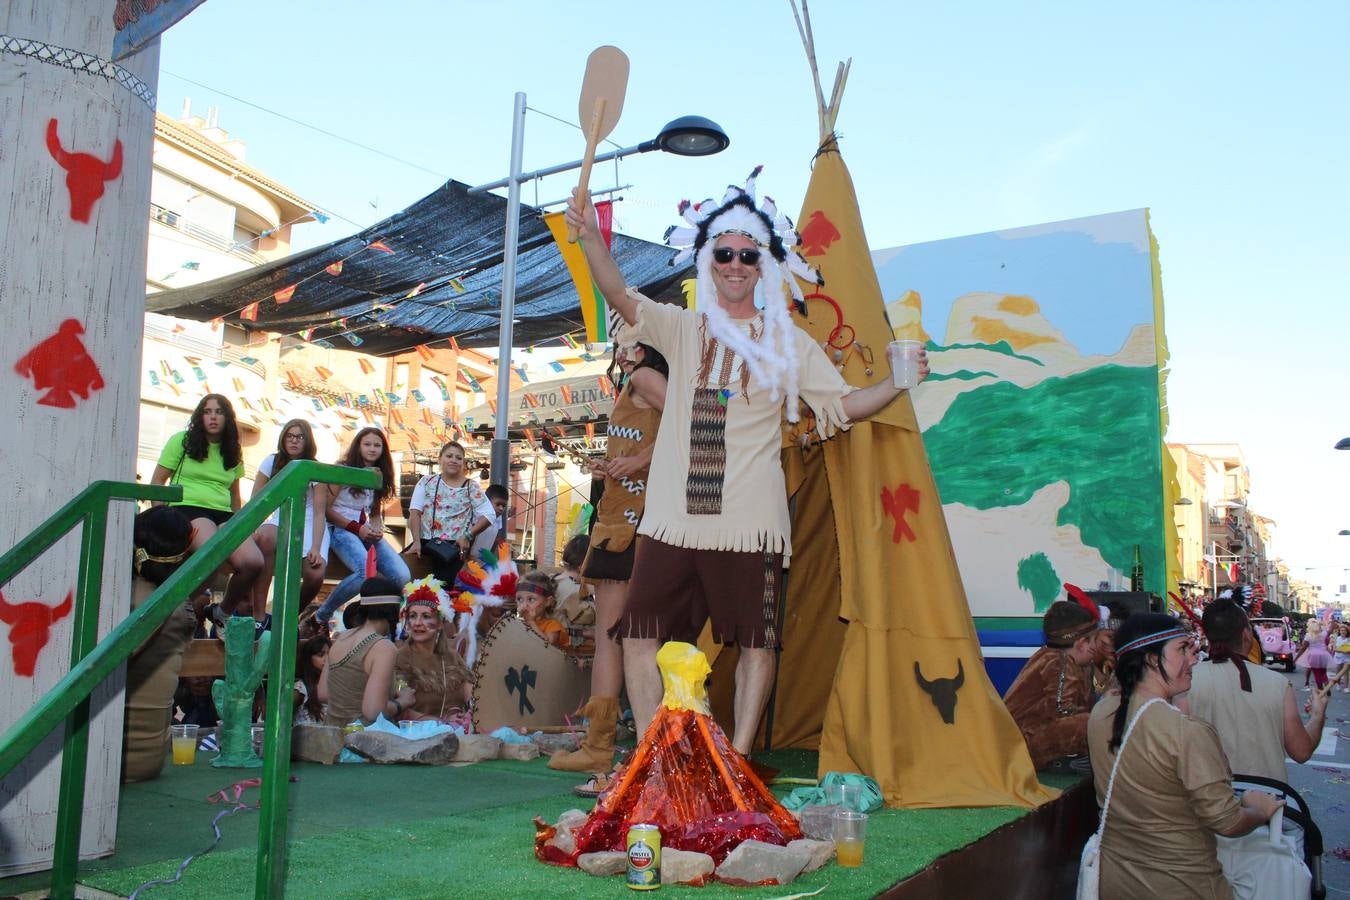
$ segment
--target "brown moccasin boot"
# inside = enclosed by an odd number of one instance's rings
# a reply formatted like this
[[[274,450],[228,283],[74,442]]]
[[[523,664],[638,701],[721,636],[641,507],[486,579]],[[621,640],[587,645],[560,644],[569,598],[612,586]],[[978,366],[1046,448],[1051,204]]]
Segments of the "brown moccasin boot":
[[[550,758],[548,766],[556,770],[592,773],[609,772],[612,766],[617,722],[619,714],[619,701],[617,697],[591,697],[582,712],[588,720],[587,731],[579,749],[574,751],[557,751]]]

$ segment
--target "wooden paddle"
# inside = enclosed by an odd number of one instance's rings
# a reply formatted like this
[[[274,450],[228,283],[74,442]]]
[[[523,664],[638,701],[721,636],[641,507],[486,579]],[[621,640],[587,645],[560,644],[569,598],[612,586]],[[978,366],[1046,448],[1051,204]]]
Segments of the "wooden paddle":
[[[623,106],[629,71],[629,58],[616,47],[605,45],[595,49],[588,58],[579,103],[579,123],[586,135],[587,141],[578,183],[578,195],[584,200],[588,195],[590,174],[598,143],[610,134],[618,122]],[[567,235],[568,243],[576,243],[577,232],[569,226]]]

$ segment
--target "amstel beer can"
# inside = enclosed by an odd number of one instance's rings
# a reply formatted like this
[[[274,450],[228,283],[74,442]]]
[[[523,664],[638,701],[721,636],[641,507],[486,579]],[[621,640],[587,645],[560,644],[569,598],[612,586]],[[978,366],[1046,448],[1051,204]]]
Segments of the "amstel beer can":
[[[658,826],[651,824],[632,824],[627,832],[626,845],[628,859],[627,886],[636,890],[649,890],[661,888],[661,836]]]

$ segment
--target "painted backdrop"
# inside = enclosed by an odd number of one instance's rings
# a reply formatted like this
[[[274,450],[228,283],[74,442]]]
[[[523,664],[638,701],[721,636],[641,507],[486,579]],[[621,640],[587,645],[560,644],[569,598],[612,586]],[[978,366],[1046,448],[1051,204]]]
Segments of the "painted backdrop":
[[[1153,252],[1147,212],[1143,209],[876,251],[873,255],[895,336],[926,340],[933,374],[913,398],[974,616],[1036,616],[1062,594],[1062,581],[1093,588],[1129,577],[1136,544],[1141,548],[1148,590],[1164,594],[1162,475]]]

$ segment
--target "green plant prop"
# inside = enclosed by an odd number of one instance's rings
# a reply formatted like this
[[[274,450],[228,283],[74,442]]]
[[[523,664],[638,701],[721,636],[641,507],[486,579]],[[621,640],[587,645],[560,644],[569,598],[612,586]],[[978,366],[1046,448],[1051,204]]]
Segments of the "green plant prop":
[[[231,617],[225,627],[225,679],[216,679],[212,685],[212,694],[220,719],[218,730],[219,753],[211,764],[216,767],[258,768],[262,766],[262,760],[253,750],[251,733],[253,704],[256,692],[266,672],[272,633],[266,631],[255,641],[255,620],[251,617]]]

